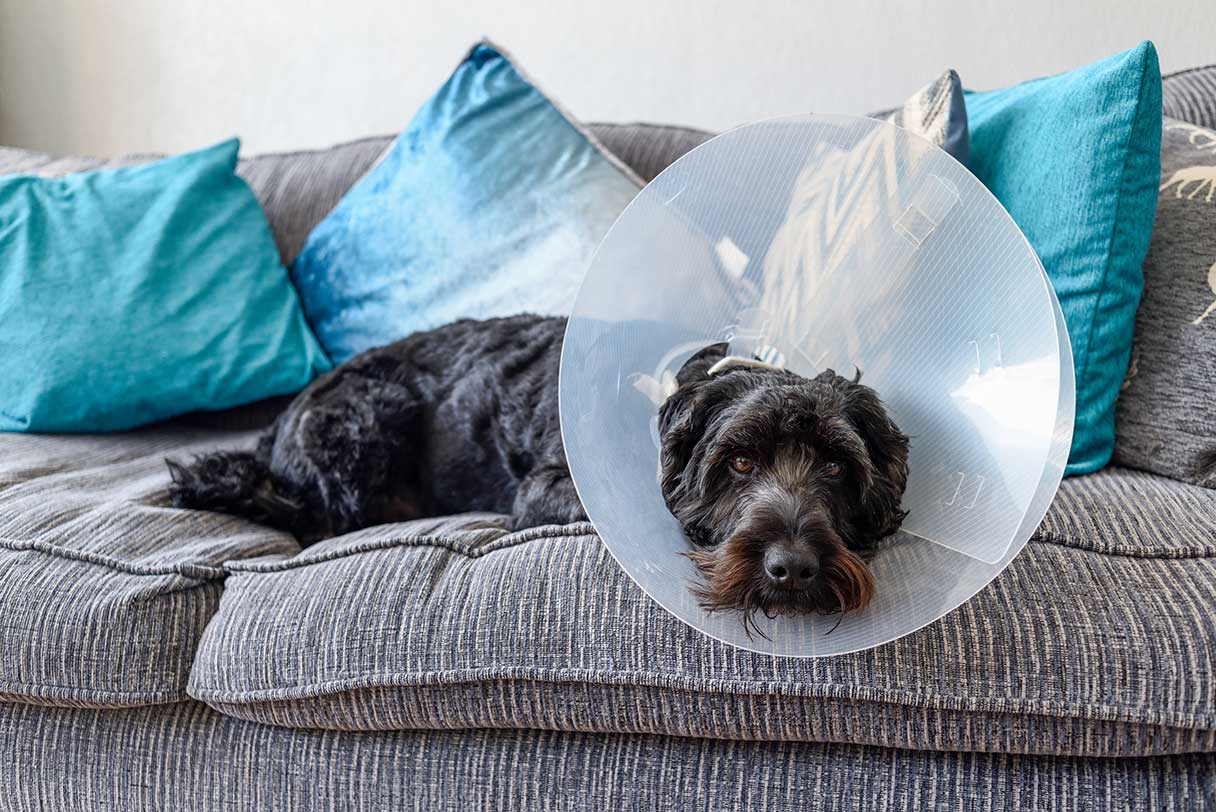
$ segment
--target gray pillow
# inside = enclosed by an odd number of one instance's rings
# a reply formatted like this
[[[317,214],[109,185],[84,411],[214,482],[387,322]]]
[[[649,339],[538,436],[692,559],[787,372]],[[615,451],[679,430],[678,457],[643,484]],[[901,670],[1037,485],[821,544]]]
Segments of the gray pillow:
[[[1216,131],[1166,117],[1162,140],[1160,193],[1154,230],[1144,266],[1145,287],[1137,318],[1132,360],[1117,406],[1116,463],[1208,487],[1216,487]]]
[[[1164,78],[1162,86],[1163,112],[1165,116],[1210,128],[1216,128],[1216,64],[1180,71]]]
[[[909,98],[902,107],[895,110],[871,114],[875,118],[888,121],[925,138],[948,152],[961,163],[966,164],[969,156],[969,131],[961,80],[955,70],[948,70]]]
[[[901,107],[872,113],[870,117],[893,123],[919,135],[944,149],[965,165],[969,152],[969,134],[961,81],[955,71],[948,70],[911,96]],[[626,163],[644,180],[649,182],[676,159],[713,137],[713,133],[693,128],[637,123],[633,124],[592,124],[589,129],[603,147]]]

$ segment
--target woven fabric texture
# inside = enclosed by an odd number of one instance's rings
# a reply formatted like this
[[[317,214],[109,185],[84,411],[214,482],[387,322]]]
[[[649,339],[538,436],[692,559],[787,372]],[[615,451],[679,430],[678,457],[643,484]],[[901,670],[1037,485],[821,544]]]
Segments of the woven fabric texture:
[[[359,730],[482,727],[529,727],[736,738],[857,742],[891,747],[1107,756],[1216,749],[1216,542],[1216,493],[1138,472],[1113,469],[1067,482],[1034,541],[995,582],[964,606],[921,631],[878,649],[822,660],[784,659],[745,652],[705,638],[658,608],[624,575],[587,524],[504,533],[489,516],[382,527],[321,543],[296,556],[232,562],[219,612],[205,631],[189,687],[190,694],[230,714],[279,725]]]
[[[0,704],[0,807],[9,812],[82,809],[115,811],[236,812],[272,810],[451,810],[725,810],[879,812],[912,809],[1132,812],[1201,812],[1216,808],[1216,758],[1197,754],[1129,759],[1090,759],[895,750],[848,745],[682,739],[638,734],[598,735],[544,731],[396,732],[357,734],[275,728],[224,717],[198,704],[184,704],[120,711],[71,710]]]
[[[1216,131],[1174,119],[1164,120],[1161,155],[1162,179],[1152,240],[1143,268],[1146,287],[1137,314],[1131,365],[1117,404],[1115,462],[1216,489],[1216,398],[1212,397],[1216,374]]]
[[[1163,115],[1212,129],[1216,129],[1216,64],[1180,71],[1163,78]]]
[[[68,705],[125,706],[181,700],[202,629],[219,606],[225,563],[245,556],[290,555],[300,549],[292,537],[223,515],[172,509],[167,506],[165,455],[184,456],[226,443],[239,443],[249,435],[211,433],[176,425],[163,425],[130,433],[104,436],[56,436],[0,434],[0,653],[0,698]]]

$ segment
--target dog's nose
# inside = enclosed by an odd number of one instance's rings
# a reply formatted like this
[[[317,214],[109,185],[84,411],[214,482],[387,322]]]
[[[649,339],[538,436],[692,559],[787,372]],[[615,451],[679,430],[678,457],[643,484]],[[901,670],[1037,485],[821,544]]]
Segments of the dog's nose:
[[[772,585],[782,589],[795,590],[804,589],[810,585],[819,569],[818,557],[814,551],[806,548],[775,544],[770,546],[764,555],[764,568],[766,576]]]

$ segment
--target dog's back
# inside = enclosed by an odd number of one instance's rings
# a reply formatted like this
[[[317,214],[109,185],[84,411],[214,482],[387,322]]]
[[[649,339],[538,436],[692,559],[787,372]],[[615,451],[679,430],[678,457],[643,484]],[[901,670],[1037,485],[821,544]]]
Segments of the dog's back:
[[[556,516],[530,517],[526,520],[581,518],[581,510],[570,483],[561,446],[556,387],[565,319],[523,315],[501,319],[458,321],[361,354],[313,382],[297,396],[253,450],[210,453],[185,464],[169,460],[172,502],[177,506],[231,513],[292,532],[306,542],[379,523],[474,510],[521,515],[520,494],[533,493],[540,478],[561,492],[548,499]]]

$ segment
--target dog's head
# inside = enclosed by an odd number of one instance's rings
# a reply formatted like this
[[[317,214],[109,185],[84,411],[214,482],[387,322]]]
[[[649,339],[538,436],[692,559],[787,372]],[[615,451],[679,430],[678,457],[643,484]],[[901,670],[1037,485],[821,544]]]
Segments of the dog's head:
[[[727,344],[715,344],[699,352],[686,362],[677,376],[677,389],[660,408],[661,486],[667,504],[694,546],[690,555],[704,576],[697,595],[706,609],[741,609],[745,627],[756,611],[771,615],[812,612],[829,613],[861,609],[870,601],[875,583],[865,557],[879,539],[897,530],[906,514],[899,508],[907,477],[908,439],[889,418],[875,391],[829,370],[810,380],[785,370],[725,362]]]

